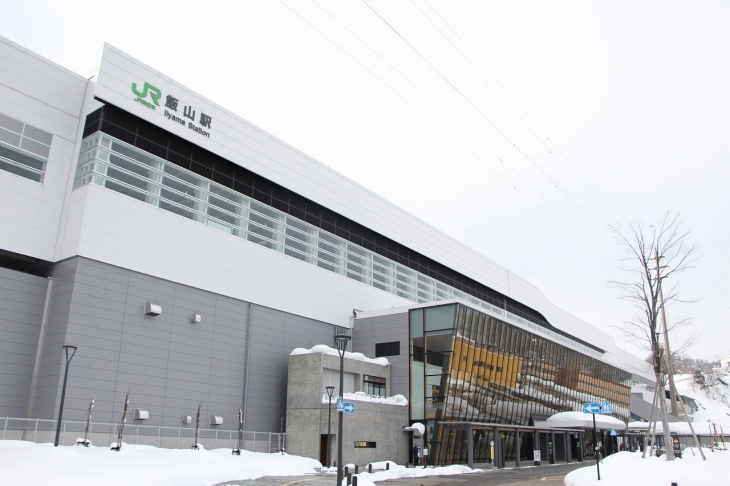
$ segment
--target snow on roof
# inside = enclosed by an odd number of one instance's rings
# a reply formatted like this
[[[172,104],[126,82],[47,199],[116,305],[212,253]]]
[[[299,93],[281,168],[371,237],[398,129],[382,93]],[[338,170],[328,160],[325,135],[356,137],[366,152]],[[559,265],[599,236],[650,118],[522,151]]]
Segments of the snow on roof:
[[[411,426],[406,428],[407,429],[412,429],[416,431],[422,436],[425,434],[425,425],[419,422],[414,422]]]
[[[582,412],[571,411],[569,412],[559,412],[549,417],[546,421],[550,422],[559,421],[573,421],[592,420],[591,414],[587,414]],[[600,418],[603,423],[612,423],[623,427],[626,424],[621,420],[608,415],[598,415],[597,420]]]
[[[366,402],[405,406],[408,405],[408,401],[403,395],[399,394],[390,397],[372,396],[360,391],[361,392],[345,392],[343,399],[346,400],[365,401]],[[323,395],[322,403],[329,403],[329,397],[325,392]]]
[[[691,435],[691,430],[689,426],[686,422],[669,422],[670,433],[681,435]],[[711,436],[714,432],[713,428],[705,422],[692,422],[695,434],[703,436]],[[629,422],[628,426],[628,430],[633,432],[646,430],[650,423],[648,422]],[[721,424],[715,424],[718,435],[720,435],[721,429],[724,433],[724,428],[728,428],[730,431],[730,423],[725,423]],[[661,421],[657,421],[656,426],[656,434],[663,434],[663,426]]]
[[[585,428],[593,428],[593,418],[590,414],[586,414],[582,412],[560,412],[553,415],[544,421],[536,421],[535,425],[539,427],[559,427],[572,428],[576,427]],[[626,424],[619,419],[607,415],[597,414],[595,417],[596,426],[601,429],[608,429],[625,430]]]
[[[289,355],[297,355],[318,353],[332,355],[339,357],[338,351],[335,349],[323,344],[318,344],[309,349],[301,348],[295,348]],[[352,353],[346,351],[344,357],[348,359],[356,360],[376,364],[383,366],[388,366],[390,363],[387,358],[382,357],[378,358],[367,358],[363,353]]]

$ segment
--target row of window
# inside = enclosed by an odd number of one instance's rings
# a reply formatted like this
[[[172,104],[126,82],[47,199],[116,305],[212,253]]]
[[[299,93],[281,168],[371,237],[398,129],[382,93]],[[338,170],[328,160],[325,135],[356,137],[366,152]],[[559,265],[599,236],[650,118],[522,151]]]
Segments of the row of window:
[[[83,140],[74,185],[75,189],[91,182],[206,225],[218,230],[241,238],[415,302],[427,302],[458,298],[470,301],[498,315],[507,317],[589,353],[597,354],[595,350],[447,285],[294,217],[183,169],[163,159],[154,156],[99,132]]]
[[[612,403],[614,415],[626,422],[629,418],[631,374],[464,305],[450,305],[410,310],[411,370],[411,420],[425,421],[436,426],[439,421],[455,421],[531,425],[535,417],[545,417],[561,411],[580,411],[583,403],[606,400]],[[434,427],[434,435],[428,438],[436,452],[441,441],[440,428]],[[454,445],[444,444],[444,452]],[[455,436],[447,435],[449,441]]]
[[[4,114],[0,113],[0,169],[37,182],[43,182],[46,165],[52,139],[52,134],[39,129]]]
[[[506,296],[419,253],[290,190],[181,138],[111,105],[106,105],[87,116],[83,138],[100,131],[230,189],[247,196],[380,255],[397,263],[537,324],[557,332],[540,313]],[[267,154],[261,153],[261,157],[265,158]]]

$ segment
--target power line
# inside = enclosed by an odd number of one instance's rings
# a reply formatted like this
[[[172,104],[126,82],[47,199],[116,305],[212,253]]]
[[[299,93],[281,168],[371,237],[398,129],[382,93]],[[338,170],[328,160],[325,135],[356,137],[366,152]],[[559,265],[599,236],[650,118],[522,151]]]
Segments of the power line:
[[[343,28],[354,37],[387,65],[396,73],[421,94],[469,135],[518,177],[535,190],[539,194],[555,206],[555,207],[590,233],[590,230],[584,226],[576,219],[526,178],[506,162],[479,138],[424,92],[396,68],[341,22],[325,8],[315,0],[312,0],[315,4]]]
[[[562,193],[579,209],[596,223],[600,227],[602,231],[607,231],[604,225],[598,222],[576,202],[537,164],[505,133],[488,117],[458,88],[438,69],[427,59],[384,18],[371,6],[364,0],[360,0],[404,42],[462,98],[484,119],[534,167],[540,172]],[[595,237],[593,233],[581,223],[571,216],[578,224]]]
[[[536,134],[529,125],[487,80],[475,69],[475,70],[495,93],[546,149],[555,159],[601,207],[611,219],[628,219],[624,214],[616,211],[611,205],[580,171],[562,151],[558,145],[552,140],[519,102],[499,80],[493,72],[487,67],[462,38],[439,13],[428,0],[424,0],[451,31],[455,35],[499,86],[507,95],[520,109],[545,138],[585,182],[589,187],[585,186],[582,181],[569,170],[543,141],[541,137]],[[454,46],[455,49],[464,57],[462,53]],[[603,199],[602,203],[598,198]],[[604,206],[603,201],[608,207]]]
[[[390,90],[440,130],[488,168],[501,179],[558,222],[570,231],[607,257],[614,259],[613,257],[580,234],[536,201],[501,174],[494,169],[449,132],[413,104],[393,88],[334,41],[297,12],[282,0],[279,0],[283,5],[347,56]]]

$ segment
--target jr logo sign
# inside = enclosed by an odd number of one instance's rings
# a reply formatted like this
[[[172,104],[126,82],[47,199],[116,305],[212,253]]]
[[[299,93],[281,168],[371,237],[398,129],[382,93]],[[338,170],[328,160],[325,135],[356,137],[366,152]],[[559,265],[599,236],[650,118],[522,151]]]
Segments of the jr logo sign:
[[[160,89],[146,82],[145,81],[143,88],[141,92],[137,89],[136,83],[132,83],[131,88],[133,92],[137,97],[135,101],[137,101],[146,106],[154,110],[155,106],[159,106],[159,100],[162,95]],[[146,99],[148,95],[154,104],[148,102]]]
[[[213,120],[211,116],[171,95],[166,93],[164,107],[164,115],[167,119],[184,126],[205,137],[210,138],[210,132],[205,129],[210,130]],[[131,82],[131,89],[136,98],[133,100],[152,110],[156,110],[156,107],[160,107],[160,101],[163,95],[162,91],[157,87],[145,81],[140,92],[136,82]],[[179,108],[182,108],[182,118],[180,115]],[[199,114],[199,118],[195,116]]]

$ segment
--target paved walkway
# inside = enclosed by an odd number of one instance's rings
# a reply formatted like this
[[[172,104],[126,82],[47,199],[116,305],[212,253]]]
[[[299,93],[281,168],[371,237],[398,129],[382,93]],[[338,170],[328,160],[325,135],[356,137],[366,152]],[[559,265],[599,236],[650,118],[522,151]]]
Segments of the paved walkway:
[[[418,478],[404,478],[378,482],[384,486],[409,486],[413,485],[432,486],[438,485],[459,486],[477,486],[481,485],[510,486],[562,486],[564,477],[571,471],[578,468],[592,466],[589,462],[567,464],[545,465],[538,467],[527,467],[497,470],[486,469],[484,473],[468,474],[445,476],[434,476]],[[336,478],[334,474],[317,474],[306,476],[263,477],[253,480],[228,481],[215,486],[335,486]]]

